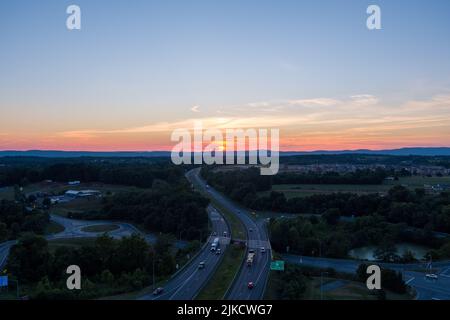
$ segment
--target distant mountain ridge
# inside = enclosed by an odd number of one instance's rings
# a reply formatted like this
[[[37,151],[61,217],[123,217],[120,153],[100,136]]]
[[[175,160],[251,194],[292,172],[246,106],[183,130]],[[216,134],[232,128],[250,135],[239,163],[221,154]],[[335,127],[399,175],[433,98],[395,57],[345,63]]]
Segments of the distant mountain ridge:
[[[407,147],[403,148],[394,149],[376,150],[364,149],[350,150],[319,150],[315,151],[295,152],[283,152],[283,156],[302,155],[317,155],[324,154],[322,155],[343,154],[364,154],[383,155],[406,156],[410,155],[423,156],[450,156],[450,147]]]
[[[114,157],[118,158],[123,157],[170,157],[171,151],[119,151],[115,152],[89,151],[69,151],[47,150],[30,150],[24,151],[6,150],[4,151],[0,151],[0,157],[36,157],[59,158],[97,157]],[[353,150],[328,150],[306,151],[279,152],[281,156],[310,155],[354,154],[384,155],[403,156],[413,155],[420,156],[450,156],[450,147],[411,147],[407,148],[392,149],[380,150],[361,149]]]
[[[90,157],[170,157],[170,152],[166,151],[150,151],[146,152],[134,151],[103,152],[99,151],[69,151],[47,150],[39,150],[17,151],[12,150],[10,151],[0,151],[0,157],[36,157],[59,158],[67,158]]]

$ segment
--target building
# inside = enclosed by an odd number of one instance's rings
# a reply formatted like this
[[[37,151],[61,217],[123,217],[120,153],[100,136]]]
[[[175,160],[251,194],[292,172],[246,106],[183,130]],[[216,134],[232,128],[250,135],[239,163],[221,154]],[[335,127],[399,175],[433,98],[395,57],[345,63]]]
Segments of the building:
[[[101,192],[97,190],[69,190],[65,192],[65,196],[67,197],[74,198],[96,197],[100,197],[101,196]]]

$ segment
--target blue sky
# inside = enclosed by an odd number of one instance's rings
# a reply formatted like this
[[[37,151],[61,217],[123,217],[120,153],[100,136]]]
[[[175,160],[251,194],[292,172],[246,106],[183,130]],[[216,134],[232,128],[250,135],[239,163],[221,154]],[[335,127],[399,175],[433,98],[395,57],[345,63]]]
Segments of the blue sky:
[[[393,118],[390,112],[418,102],[447,101],[444,97],[450,94],[450,1],[381,1],[343,0],[339,1],[241,0],[214,1],[210,0],[157,1],[55,0],[29,1],[0,1],[0,149],[19,148],[66,148],[61,138],[66,139],[67,148],[104,149],[147,148],[142,144],[146,137],[154,142],[165,137],[154,132],[152,137],[125,136],[133,128],[149,128],[166,123],[169,129],[194,117],[207,121],[219,117],[244,118],[258,126],[258,115],[262,115],[262,125],[270,122],[269,110],[280,112],[271,118],[286,126],[287,137],[293,140],[305,132],[295,128],[310,126],[300,118],[309,112],[308,106],[296,109],[283,107],[287,101],[311,101],[315,99],[332,99],[348,106],[350,97],[371,96],[374,100],[373,109],[360,111],[369,113],[371,118]],[[440,145],[447,145],[447,128],[442,128],[442,122],[446,119],[445,106],[438,105],[440,128],[430,127],[427,132],[430,140],[417,143],[431,144],[438,139]],[[82,31],[68,31],[65,26],[66,7],[71,4],[80,5],[82,12]],[[382,30],[370,31],[366,28],[366,7],[371,4],[380,5],[382,14]],[[389,138],[378,135],[379,142],[362,140],[361,146],[376,147]],[[391,146],[414,144],[413,136],[408,136],[403,140],[392,140]],[[282,120],[293,114],[300,119],[298,123],[285,124]],[[337,126],[330,134],[338,137],[346,135]],[[354,146],[342,137],[337,146]],[[313,136],[321,122],[306,133]],[[259,109],[245,108],[250,104],[263,106]],[[118,137],[104,137],[108,134],[122,134]],[[410,112],[420,119],[423,113]],[[118,145],[105,145],[116,139]],[[318,115],[329,111],[318,108]],[[341,127],[353,121],[349,117]],[[399,134],[393,129],[390,138]],[[332,111],[324,120],[334,116]],[[410,114],[404,111],[403,120]]]

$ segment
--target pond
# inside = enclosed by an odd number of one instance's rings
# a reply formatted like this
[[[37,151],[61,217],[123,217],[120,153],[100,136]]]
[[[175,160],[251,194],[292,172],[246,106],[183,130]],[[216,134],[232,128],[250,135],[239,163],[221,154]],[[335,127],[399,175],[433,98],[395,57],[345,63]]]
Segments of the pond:
[[[419,245],[410,243],[400,243],[396,245],[398,255],[401,256],[408,250],[412,252],[416,259],[421,260],[427,252],[431,250],[431,248],[424,246]],[[349,254],[352,258],[364,260],[375,261],[374,253],[377,248],[376,246],[367,246],[353,249],[349,251]]]

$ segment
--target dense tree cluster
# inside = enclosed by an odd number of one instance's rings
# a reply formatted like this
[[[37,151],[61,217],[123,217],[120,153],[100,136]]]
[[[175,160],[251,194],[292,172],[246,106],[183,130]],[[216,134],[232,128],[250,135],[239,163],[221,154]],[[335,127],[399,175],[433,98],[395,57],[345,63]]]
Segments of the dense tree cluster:
[[[209,201],[197,193],[177,187],[169,187],[165,188],[154,188],[150,191],[134,192],[130,192],[119,194],[107,199],[104,209],[107,218],[112,219],[127,219],[145,226],[148,230],[179,235],[186,239],[201,239],[207,235],[208,216],[206,210]]]
[[[281,157],[280,163],[292,165],[309,165],[324,164],[369,165],[380,164],[389,166],[390,165],[403,166],[407,167],[412,165],[417,166],[423,165],[434,166],[442,166],[450,169],[450,156],[430,156],[408,155],[395,155],[367,154],[362,153],[344,154],[328,154],[330,155],[320,154],[313,155],[311,154],[301,155]]]
[[[22,232],[34,232],[39,234],[43,234],[49,222],[49,217],[48,213],[35,210],[27,211],[23,204],[14,201],[0,200],[0,242],[15,238]]]
[[[91,298],[133,290],[140,289],[150,284],[152,280],[150,276],[153,270],[153,261],[155,265],[155,273],[158,278],[170,275],[175,269],[175,260],[171,252],[172,240],[164,236],[160,237],[154,246],[150,246],[144,239],[137,235],[126,237],[120,240],[115,240],[107,236],[97,238],[94,245],[83,246],[79,248],[61,247],[52,253],[49,249],[47,241],[43,238],[32,235],[27,235],[19,240],[18,244],[12,247],[7,268],[13,277],[20,279],[21,283],[33,288],[31,296],[40,299],[50,299]],[[69,291],[66,287],[67,274],[65,272],[68,266],[75,264],[81,268],[83,274],[81,291]]]
[[[118,193],[111,197],[105,197],[102,212],[72,213],[68,215],[72,218],[91,219],[121,219],[141,224],[149,230],[155,232],[170,233],[188,240],[205,238],[207,233],[208,219],[206,208],[209,201],[197,193],[192,191],[184,176],[185,171],[183,167],[172,165],[168,160],[142,159],[46,159],[40,159],[20,159],[17,164],[10,163],[6,166],[0,168],[0,185],[18,185],[26,185],[27,183],[48,180],[63,182],[78,180],[82,182],[101,182],[111,184],[129,185],[144,188],[140,191]],[[42,233],[39,228],[40,216],[32,215],[24,217],[24,221],[14,221],[22,219],[20,215],[15,216],[8,213],[8,208],[0,209],[0,216],[4,215],[10,217],[4,226],[0,217],[0,236],[9,237],[10,232],[16,234],[21,231],[34,231],[38,233]],[[35,199],[24,199],[22,195],[18,201],[24,203],[32,203]],[[44,199],[43,205],[48,207],[50,200]]]
[[[133,222],[142,225],[148,230],[154,232],[170,233],[184,239],[191,240],[200,240],[207,236],[208,218],[206,208],[210,201],[200,194],[191,190],[187,183],[181,181],[176,185],[171,185],[163,181],[155,180],[153,187],[147,190],[133,191],[118,193],[110,197],[105,197],[103,208],[100,212],[78,213],[69,213],[69,218],[80,219],[95,219],[124,220]]]
[[[351,249],[366,246],[377,246],[375,253],[377,259],[389,262],[412,262],[425,257],[414,257],[410,252],[400,255],[395,248],[395,243],[407,242],[425,245],[435,249],[430,251],[435,258],[450,258],[449,242],[435,238],[432,233],[426,230],[412,230],[404,224],[393,224],[386,221],[382,216],[375,215],[373,216],[359,217],[349,221],[334,222],[318,216],[277,219],[272,219],[269,225],[272,248],[279,252],[287,252],[310,256],[323,256],[335,258],[348,258],[348,254]]]
[[[114,184],[130,185],[140,187],[151,187],[155,179],[160,179],[173,182],[183,175],[183,170],[181,167],[170,165],[167,160],[154,163],[149,161],[140,161],[129,159],[127,161],[111,160],[101,160],[74,159],[70,160],[52,160],[20,163],[15,165],[11,165],[0,167],[0,186],[21,185],[47,180],[62,182],[77,180],[84,182],[100,182]]]
[[[366,170],[359,170],[342,174],[336,172],[314,173],[316,172],[302,173],[280,173],[273,177],[273,184],[374,184],[374,185],[383,183],[384,179],[388,176],[389,172],[379,168],[375,170],[364,169]]]
[[[307,288],[307,284],[308,278],[305,276],[300,267],[292,264],[286,264],[284,272],[274,272],[271,276],[271,292],[274,296],[270,297],[271,299],[280,300],[300,300],[305,298],[304,296]]]
[[[300,197],[287,199],[283,193],[273,191],[264,196],[256,194],[262,190],[270,190],[272,181],[279,178],[258,177],[258,171],[254,168],[246,170],[237,170],[225,173],[218,170],[208,169],[202,169],[202,175],[209,183],[243,205],[256,210],[265,210],[277,212],[294,213],[324,214],[327,219],[336,222],[341,216],[354,217],[380,215],[388,222],[395,223],[403,223],[416,228],[426,228],[438,231],[450,233],[450,193],[442,193],[438,195],[426,195],[423,189],[412,191],[405,187],[398,185],[391,188],[386,196],[378,194],[370,194],[360,195],[353,193],[318,194],[305,197]]]

